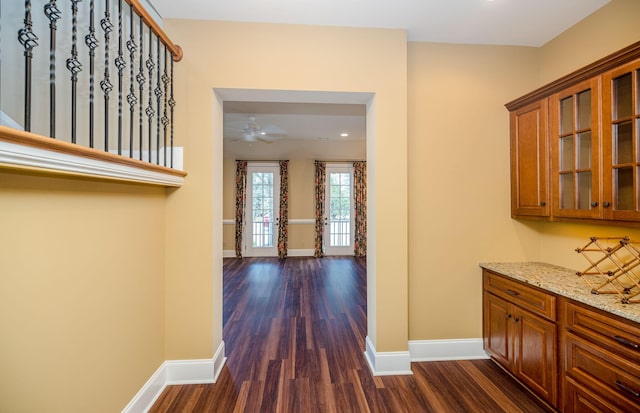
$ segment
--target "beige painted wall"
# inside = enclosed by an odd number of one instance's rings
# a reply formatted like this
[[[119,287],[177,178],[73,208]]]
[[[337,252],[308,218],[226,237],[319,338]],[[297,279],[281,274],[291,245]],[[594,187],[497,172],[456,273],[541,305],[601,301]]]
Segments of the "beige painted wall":
[[[537,50],[533,48],[422,43],[409,43],[408,59],[409,79],[409,309],[410,340],[481,337],[481,279],[478,264],[483,261],[535,260],[539,258],[538,238],[533,224],[510,220],[508,113],[502,104],[536,86]]]
[[[368,261],[371,301],[378,313],[370,318],[369,334],[378,351],[406,350],[408,333],[407,308],[407,195],[406,96],[406,36],[404,31],[368,29],[174,20],[167,20],[164,27],[172,39],[185,50],[185,58],[176,68],[176,82],[181,85],[177,111],[177,144],[187,147],[185,166],[190,174],[184,187],[170,195],[168,204],[167,311],[167,358],[209,357],[222,340],[221,293],[222,217],[222,197],[221,102],[216,99],[213,89],[220,88],[355,92],[372,93],[376,96],[369,106],[370,120],[368,126],[367,159],[373,172],[369,174],[370,232],[376,240],[369,243],[371,254]],[[261,64],[247,64],[247,50],[251,50],[251,61]],[[191,251],[194,246],[200,253]]]
[[[135,185],[109,184],[86,180],[24,175],[3,170],[0,174],[0,286],[0,367],[0,411],[16,413],[47,412],[120,412],[164,360],[164,265],[161,258],[165,251],[165,190]]]
[[[574,252],[574,248],[585,245],[589,236],[630,235],[640,237],[639,230],[588,225],[511,220],[509,210],[509,143],[508,114],[504,104],[542,85],[640,39],[640,28],[636,20],[640,13],[640,2],[632,0],[615,0],[542,48],[503,47],[418,43],[409,43],[408,59],[409,107],[409,312],[410,340],[481,337],[481,281],[478,263],[484,261],[541,260],[578,269],[584,266],[584,259]]]

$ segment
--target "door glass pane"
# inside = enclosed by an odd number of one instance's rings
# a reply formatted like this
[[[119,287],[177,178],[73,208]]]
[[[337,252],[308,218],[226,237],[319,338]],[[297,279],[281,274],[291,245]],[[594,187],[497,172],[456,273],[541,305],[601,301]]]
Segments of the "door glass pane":
[[[573,96],[560,100],[560,133],[563,134],[569,133],[574,130],[573,123]]]
[[[616,154],[615,163],[617,164],[621,164],[633,162],[633,149],[632,122],[624,122],[619,124],[614,125],[613,134],[614,132],[615,156]]]
[[[578,169],[586,169],[591,168],[591,131],[578,134]]]
[[[254,172],[252,175],[252,246],[255,248],[269,248],[274,246],[273,234],[274,226],[273,224],[274,220],[274,202],[273,173],[269,172]]]
[[[591,172],[589,171],[587,172],[581,172],[577,174],[578,182],[578,209],[591,209],[591,195],[592,181]]]
[[[329,173],[330,193],[329,210],[330,232],[329,243],[331,247],[350,246],[351,242],[351,173]]]
[[[561,161],[560,170],[564,171],[573,170],[574,168],[574,143],[573,136],[569,136],[560,139],[561,151]]]
[[[620,168],[615,170],[615,208],[618,210],[633,210],[634,208],[633,174],[633,168]]]
[[[560,177],[561,204],[560,207],[564,209],[574,209],[574,195],[575,191],[574,186],[574,175],[571,173],[567,174],[561,174]]]
[[[590,129],[591,125],[591,89],[585,91],[578,94],[578,129]]]
[[[630,116],[632,115],[632,76],[630,72],[613,80],[614,108],[614,118],[615,120]]]

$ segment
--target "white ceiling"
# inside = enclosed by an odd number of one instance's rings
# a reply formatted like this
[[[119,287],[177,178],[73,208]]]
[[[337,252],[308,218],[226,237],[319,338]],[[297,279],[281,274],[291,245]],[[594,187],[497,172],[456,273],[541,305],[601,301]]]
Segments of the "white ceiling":
[[[162,18],[175,18],[356,27],[405,29],[409,41],[420,41],[449,43],[542,46],[611,0],[315,0],[150,0]],[[225,134],[224,145],[225,157],[240,159],[281,159],[310,158],[332,160],[365,159],[365,124],[364,105],[266,103],[254,102],[225,102]],[[249,115],[254,115],[260,126],[285,129],[288,135],[268,144],[258,141],[250,142],[238,139],[237,128],[247,121]],[[341,132],[349,132],[349,138],[340,137]]]
[[[392,0],[180,0],[150,0],[163,18],[185,18],[194,19],[338,26],[403,29],[407,30],[408,41],[420,41],[454,43],[541,46],[609,2],[609,0]]]

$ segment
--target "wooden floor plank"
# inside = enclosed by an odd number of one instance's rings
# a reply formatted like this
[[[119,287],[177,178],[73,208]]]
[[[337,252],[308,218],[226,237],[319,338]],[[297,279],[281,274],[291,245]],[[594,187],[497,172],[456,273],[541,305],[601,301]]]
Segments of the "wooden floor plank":
[[[283,260],[263,258],[224,259],[224,300],[223,317],[227,362],[215,384],[168,386],[151,409],[150,413],[183,412],[217,412],[228,413],[287,412],[322,413],[367,412],[414,413],[419,412],[537,413],[549,411],[509,376],[489,360],[445,361],[412,364],[413,375],[373,377],[364,356],[366,329],[366,260],[350,257],[327,257],[322,259],[290,258]]]

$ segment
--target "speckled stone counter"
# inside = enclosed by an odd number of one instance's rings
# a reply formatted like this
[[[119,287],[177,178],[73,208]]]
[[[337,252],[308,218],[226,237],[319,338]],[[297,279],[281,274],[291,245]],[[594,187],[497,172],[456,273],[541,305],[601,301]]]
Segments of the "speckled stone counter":
[[[500,263],[481,263],[480,267],[551,292],[617,315],[635,322],[640,323],[640,303],[628,304],[622,304],[620,297],[616,294],[591,294],[591,289],[586,281],[576,275],[576,271],[546,263],[534,262],[502,262]]]

